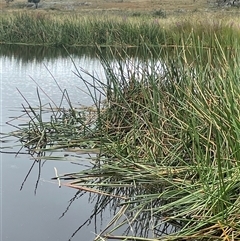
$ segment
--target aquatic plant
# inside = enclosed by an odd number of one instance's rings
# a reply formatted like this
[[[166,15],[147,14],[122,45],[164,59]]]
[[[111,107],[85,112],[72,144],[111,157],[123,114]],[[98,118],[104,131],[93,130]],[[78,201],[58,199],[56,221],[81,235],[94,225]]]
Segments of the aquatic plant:
[[[3,13],[0,17],[1,22],[0,31],[0,36],[1,44],[17,44],[58,46],[128,46],[132,47],[149,46],[170,45],[175,46],[184,43],[190,46],[195,42],[192,37],[200,39],[204,47],[210,47],[215,45],[215,34],[222,45],[231,48],[234,44],[234,42],[239,41],[240,31],[238,24],[230,24],[239,22],[238,17],[230,16],[229,17],[213,14],[205,14],[194,16],[178,18],[175,17],[164,19],[151,16],[141,16],[135,17],[127,16],[97,15],[93,16],[84,14],[82,15],[76,14],[70,15],[60,14],[62,15],[40,12],[21,12],[17,13]]]
[[[146,45],[146,57],[142,60],[118,56],[114,62],[100,56],[105,71],[106,82],[89,73],[93,82],[86,82],[77,67],[75,74],[85,82],[95,106],[82,110],[74,109],[69,100],[69,110],[50,107],[52,113],[50,121],[42,121],[43,105],[40,100],[40,114],[31,107],[24,110],[30,117],[29,126],[11,134],[19,137],[25,146],[35,150],[42,151],[64,148],[76,152],[96,150],[93,167],[83,171],[54,177],[66,186],[100,195],[102,207],[115,199],[116,212],[112,220],[96,239],[149,240],[238,240],[240,233],[239,204],[239,155],[240,145],[239,140],[240,126],[239,122],[240,94],[239,80],[240,76],[238,42],[230,48],[223,46],[215,33],[214,44],[207,48],[193,32],[187,38],[193,42],[190,46],[183,41],[180,46],[175,46],[171,49],[164,47],[155,49],[159,54],[157,58]],[[125,225],[129,226],[128,235],[117,235],[113,232]],[[68,100],[67,94],[63,91],[63,96]]]

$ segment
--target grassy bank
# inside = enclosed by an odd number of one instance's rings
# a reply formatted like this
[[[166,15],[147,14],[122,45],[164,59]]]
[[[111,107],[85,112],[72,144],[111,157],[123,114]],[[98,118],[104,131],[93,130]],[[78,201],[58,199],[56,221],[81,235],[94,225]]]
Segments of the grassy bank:
[[[238,41],[240,37],[239,17],[218,14],[214,13],[192,14],[187,17],[178,16],[164,19],[160,16],[141,15],[136,17],[125,15],[118,16],[108,15],[85,15],[75,14],[71,15],[67,14],[55,14],[44,12],[33,12],[24,11],[15,13],[3,13],[0,17],[1,22],[0,33],[0,40],[2,44],[19,44],[34,45],[57,46],[137,46],[180,45],[184,43],[191,46],[196,41],[191,38],[199,38],[203,47],[210,47],[215,45],[215,36],[220,41],[222,46],[232,47]]]
[[[57,1],[45,0],[44,2],[40,2],[38,11],[51,11],[63,13],[66,12],[71,13],[78,12],[83,13],[88,12],[92,13],[105,12],[117,14],[125,12],[132,13],[141,13],[152,12],[157,10],[162,9],[166,11],[182,11],[180,12],[189,11],[194,11],[216,6],[216,0],[211,0],[207,2],[204,0],[193,1],[191,0],[180,0],[177,2],[173,0],[138,0],[136,5],[136,1],[128,0],[121,1],[115,0],[98,0],[90,2],[87,2],[75,0],[67,1],[69,2]],[[36,9],[31,9],[32,4],[27,4],[26,1],[19,0],[15,0],[7,4],[4,2],[0,3],[0,6],[3,11],[20,11],[24,9],[30,11]]]
[[[100,58],[105,70],[107,82],[92,76],[92,83],[85,82],[87,86],[95,87],[91,95],[95,104],[94,108],[74,109],[69,100],[69,109],[56,108],[53,104],[48,108],[51,112],[50,122],[43,121],[43,103],[39,100],[41,109],[25,109],[30,120],[27,126],[11,134],[18,137],[22,143],[38,155],[43,151],[64,148],[78,153],[85,152],[97,154],[94,168],[85,171],[64,176],[74,178],[67,186],[81,190],[101,194],[100,202],[103,206],[113,201],[118,204],[118,211],[111,222],[120,227],[125,224],[131,228],[128,236],[115,236],[110,224],[108,231],[100,233],[100,237],[128,240],[164,240],[238,240],[240,233],[239,209],[240,149],[239,138],[240,128],[239,115],[240,104],[239,95],[240,64],[239,45],[234,33],[226,36],[218,35],[224,31],[231,31],[229,25],[218,27],[210,36],[205,34],[208,28],[196,35],[189,22],[186,22],[183,32],[173,24],[174,32],[180,43],[169,48],[165,47],[149,50],[145,44],[145,57],[141,60],[118,56],[115,61],[110,61],[106,58]],[[164,32],[165,45],[169,44],[166,29]],[[81,78],[81,72],[76,69],[76,74]],[[160,233],[165,234],[165,238],[159,237]],[[66,92],[62,92],[67,99]]]

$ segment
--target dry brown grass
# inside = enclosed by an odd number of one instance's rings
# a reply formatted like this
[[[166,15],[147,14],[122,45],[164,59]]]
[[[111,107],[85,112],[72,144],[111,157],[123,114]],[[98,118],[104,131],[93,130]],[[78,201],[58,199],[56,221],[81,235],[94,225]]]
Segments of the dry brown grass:
[[[46,11],[53,10],[60,11],[89,12],[95,11],[122,12],[152,12],[157,10],[170,11],[186,12],[198,10],[199,11],[204,10],[210,6],[209,1],[205,0],[148,0],[94,0],[96,1],[72,0],[67,1],[59,0],[41,0],[38,11]],[[14,2],[10,2],[8,5],[5,1],[1,1],[0,8],[4,11],[17,11],[21,9],[34,9],[34,5],[30,4],[25,0],[14,0]]]

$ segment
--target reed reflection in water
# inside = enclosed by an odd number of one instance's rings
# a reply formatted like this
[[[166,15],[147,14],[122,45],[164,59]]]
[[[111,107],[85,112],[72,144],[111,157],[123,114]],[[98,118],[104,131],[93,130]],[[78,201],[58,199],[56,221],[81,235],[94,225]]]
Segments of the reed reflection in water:
[[[1,141],[1,199],[1,219],[0,232],[2,240],[32,240],[36,241],[49,240],[56,240],[63,241],[68,240],[74,230],[90,216],[93,204],[89,204],[87,195],[82,197],[80,201],[73,204],[64,218],[58,219],[65,210],[68,203],[75,194],[75,190],[68,188],[58,188],[57,184],[52,182],[50,178],[54,176],[54,167],[58,168],[58,173],[72,172],[76,169],[76,165],[71,164],[69,160],[63,161],[36,161],[28,154],[21,154],[29,152],[23,149],[17,156],[15,155],[19,150],[20,146],[13,138],[9,139],[3,138]],[[87,95],[81,94],[79,88],[84,90],[85,87],[72,72],[75,68],[70,58],[66,56],[56,55],[51,58],[49,57],[38,59],[39,55],[36,47],[36,52],[31,50],[27,52],[23,49],[16,47],[16,53],[5,49],[1,46],[0,56],[1,68],[1,96],[0,100],[1,108],[1,133],[6,133],[10,131],[17,130],[13,127],[5,124],[12,120],[12,117],[22,116],[22,103],[27,104],[18,91],[18,89],[32,106],[39,106],[36,89],[36,82],[47,93],[45,94],[40,91],[43,103],[49,103],[49,96],[57,103],[59,103],[62,95],[56,85],[55,80],[64,89],[70,90],[70,97],[75,104],[91,105],[91,101]],[[101,66],[97,58],[91,58],[87,56],[74,59],[76,65],[86,68],[90,71],[101,70]],[[73,240],[91,240],[95,237],[93,225],[87,226],[78,233]],[[89,164],[89,160],[83,157],[81,163]],[[26,120],[19,119],[17,125],[22,123]],[[57,154],[63,158],[64,152]],[[27,174],[29,174],[25,183],[24,181]],[[23,182],[24,182],[23,188],[19,191]],[[3,148],[11,146],[9,150]],[[13,154],[5,154],[10,151]],[[51,74],[55,77],[54,81]],[[80,169],[78,165],[77,170]]]

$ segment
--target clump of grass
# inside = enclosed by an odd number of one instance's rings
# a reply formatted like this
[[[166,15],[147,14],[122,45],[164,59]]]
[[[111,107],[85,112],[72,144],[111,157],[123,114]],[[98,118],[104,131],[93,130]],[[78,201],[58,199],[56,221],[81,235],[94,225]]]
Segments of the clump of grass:
[[[82,137],[74,141],[75,147],[81,147],[81,139],[92,141],[101,148],[94,168],[77,173],[67,174],[61,177],[63,179],[69,176],[75,180],[66,184],[70,187],[99,194],[110,199],[104,200],[105,205],[113,199],[118,199],[119,210],[109,224],[109,229],[99,235],[103,238],[118,238],[124,240],[163,240],[219,240],[228,239],[237,240],[240,234],[239,209],[240,176],[239,167],[239,152],[240,148],[239,139],[240,127],[239,120],[240,90],[238,80],[240,78],[238,45],[236,41],[230,50],[222,46],[216,33],[213,39],[214,45],[207,49],[192,32],[188,37],[193,41],[191,46],[182,41],[182,45],[171,49],[162,48],[158,58],[152,58],[153,54],[148,48],[146,61],[135,60],[118,57],[116,61],[109,62],[107,58],[101,58],[106,74],[107,82],[103,83],[94,77],[92,83],[84,82],[89,86],[94,87],[94,92],[89,92],[95,104],[96,116],[94,124],[89,126],[90,136],[82,130],[78,135]],[[117,236],[112,232],[126,224],[137,229],[129,236]],[[98,96],[98,91],[106,100],[102,103]],[[76,128],[71,121],[67,128]],[[48,138],[52,138],[52,133],[45,132]],[[176,227],[170,232],[165,227]],[[117,227],[111,229],[112,223],[117,223]],[[75,73],[81,78],[81,72]],[[70,119],[76,115],[70,113]],[[60,132],[55,132],[53,136],[57,136]],[[55,124],[54,130],[59,130]],[[59,129],[65,129],[61,124]],[[43,128],[48,124],[43,123]]]
[[[37,96],[40,104],[35,108],[31,106],[26,97],[23,96],[19,90],[19,93],[25,101],[25,105],[22,105],[24,114],[11,120],[8,124],[18,129],[8,134],[17,138],[27,150],[33,155],[41,156],[40,154],[45,151],[52,151],[64,148],[66,150],[77,147],[85,150],[85,152],[99,153],[100,139],[98,137],[96,126],[98,109],[89,106],[87,107],[83,106],[73,107],[67,91],[62,89],[56,82],[57,86],[62,93],[62,98],[59,104],[53,101],[49,95],[39,86],[37,89]],[[49,98],[49,103],[42,103],[40,93],[45,95]],[[18,127],[15,125],[15,121],[20,122],[25,117],[29,119],[29,123],[20,123]]]
[[[153,13],[153,16],[156,16],[162,18],[166,18],[166,11],[165,11],[161,9],[157,10]]]
[[[225,51],[220,44],[214,49],[208,48],[209,64],[204,64],[198,54],[201,50],[189,52],[194,63],[188,60],[185,54],[185,46],[178,48],[174,59],[170,58],[167,51],[159,64],[151,59],[147,62],[139,63],[124,61],[112,65],[107,61],[103,60],[107,77],[107,106],[100,112],[101,125],[99,126],[108,142],[103,148],[101,163],[91,170],[74,175],[75,181],[66,185],[75,188],[80,189],[87,185],[102,191],[102,195],[122,196],[121,206],[126,208],[117,215],[128,217],[118,225],[140,223],[149,220],[146,224],[149,230],[152,222],[152,231],[157,239],[163,239],[155,233],[165,225],[180,227],[163,238],[167,240],[219,240],[230,238],[237,239],[239,235],[239,171],[239,145],[238,141],[239,125],[239,98],[240,90],[238,84],[240,73],[237,67],[239,63],[239,57],[237,53],[231,50]],[[118,238],[127,240],[133,238],[140,241],[142,236],[148,237],[150,232],[142,233],[138,230],[139,238],[123,236]],[[102,237],[116,237],[110,232],[102,233]],[[83,177],[89,177],[88,182],[84,181]]]

